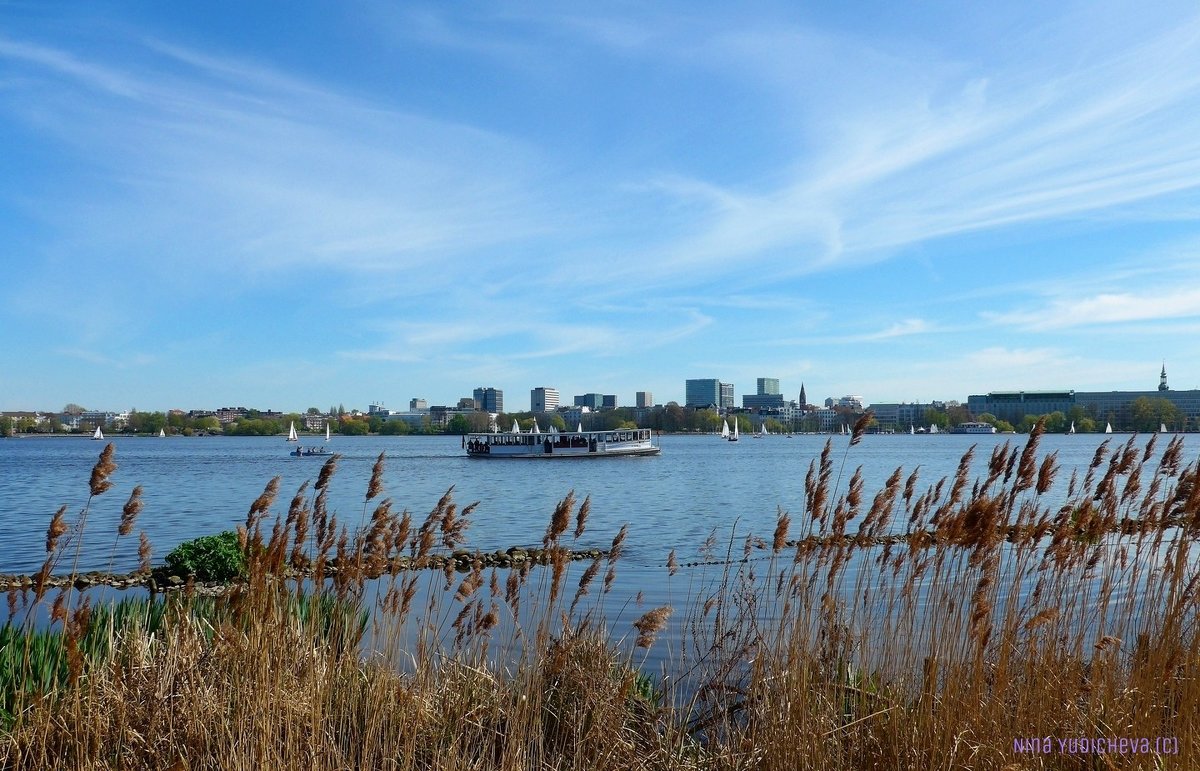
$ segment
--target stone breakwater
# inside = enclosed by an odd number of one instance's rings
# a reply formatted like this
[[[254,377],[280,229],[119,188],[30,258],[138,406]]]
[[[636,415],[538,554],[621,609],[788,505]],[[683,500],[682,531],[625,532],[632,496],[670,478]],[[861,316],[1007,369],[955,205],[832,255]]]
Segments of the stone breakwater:
[[[478,567],[518,568],[530,565],[548,565],[553,561],[554,549],[512,547],[491,552],[459,550],[445,554],[432,554],[417,558],[403,556],[384,562],[365,560],[352,568],[361,570],[366,577],[375,578],[394,572],[423,569],[444,571],[449,568],[463,573]],[[106,586],[118,589],[145,589],[159,591],[181,588],[190,584],[221,590],[225,582],[193,582],[192,577],[172,573],[162,566],[147,572],[118,573],[94,571],[70,575],[55,575],[44,578],[44,586],[51,588]],[[33,574],[0,574],[0,592],[29,591],[38,588],[39,575]],[[565,550],[561,552],[571,561],[603,559],[608,553],[600,549],[582,550]],[[342,571],[335,557],[324,566],[324,574],[331,578]],[[311,570],[293,570],[287,577],[302,578],[310,576]]]

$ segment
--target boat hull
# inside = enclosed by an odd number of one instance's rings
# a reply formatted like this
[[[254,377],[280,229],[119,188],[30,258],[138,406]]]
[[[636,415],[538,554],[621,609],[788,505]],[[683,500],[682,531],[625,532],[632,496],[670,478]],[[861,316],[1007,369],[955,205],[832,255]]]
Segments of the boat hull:
[[[541,452],[518,452],[508,453],[468,452],[468,457],[483,459],[539,459],[543,460],[562,459],[574,459],[616,457],[647,456],[660,455],[661,449],[657,447],[616,450],[610,450],[602,452],[555,452],[548,454]]]
[[[653,456],[661,453],[661,448],[653,444],[651,431],[647,429],[629,429],[616,431],[574,432],[561,432],[545,434],[500,433],[490,434],[470,434],[463,438],[463,446],[469,458],[492,459],[581,459],[585,458]]]

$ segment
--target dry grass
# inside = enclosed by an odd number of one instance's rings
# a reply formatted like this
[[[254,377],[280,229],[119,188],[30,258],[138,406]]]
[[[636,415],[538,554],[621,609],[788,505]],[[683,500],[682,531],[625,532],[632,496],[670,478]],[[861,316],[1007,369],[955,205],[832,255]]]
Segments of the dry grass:
[[[772,539],[711,539],[702,547],[710,567],[680,568],[672,551],[663,578],[686,570],[690,587],[681,607],[648,609],[629,629],[608,629],[601,602],[612,587],[626,531],[615,536],[598,591],[589,592],[603,565],[597,558],[570,588],[566,538],[583,535],[589,507],[568,494],[551,515],[544,537],[549,566],[436,571],[397,571],[400,556],[417,565],[439,551],[462,549],[474,506],[459,508],[449,491],[422,521],[384,501],[368,516],[366,503],[382,493],[383,457],[376,463],[355,533],[325,508],[324,489],[338,462],[330,458],[311,494],[301,486],[284,517],[271,519],[278,486],[274,480],[250,509],[242,534],[250,566],[247,581],[221,600],[218,614],[171,613],[160,630],[108,625],[103,655],[89,654],[90,608],[87,595],[50,596],[38,585],[22,603],[52,604],[63,675],[53,686],[33,677],[32,652],[7,684],[14,707],[0,739],[0,762],[7,768],[192,768],[566,769],[1155,768],[1196,766],[1194,740],[1200,717],[1197,537],[1200,533],[1200,464],[1182,462],[1183,443],[1103,446],[1088,469],[1049,504],[1058,469],[1053,455],[1039,457],[1036,429],[1024,447],[997,447],[982,478],[970,478],[970,452],[955,475],[921,490],[918,475],[897,470],[868,501],[858,471],[839,489],[830,446],[809,467],[804,513],[780,512]],[[50,521],[44,576],[71,558],[87,507],[70,530],[61,511]],[[638,671],[644,647],[671,644],[670,677],[657,679]],[[92,478],[92,495],[102,495],[115,465],[107,449]],[[1120,740],[1133,738],[1179,753],[1120,753]],[[297,613],[298,598],[320,586],[328,600]],[[356,608],[371,613],[365,640],[353,622]],[[289,579],[290,566],[311,566],[315,579]],[[136,511],[129,507],[120,535],[129,534]]]

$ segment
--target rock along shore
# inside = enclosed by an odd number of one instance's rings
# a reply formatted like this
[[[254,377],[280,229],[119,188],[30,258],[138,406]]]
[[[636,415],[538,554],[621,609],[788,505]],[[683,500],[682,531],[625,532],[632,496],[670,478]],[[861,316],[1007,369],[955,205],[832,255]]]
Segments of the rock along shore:
[[[364,563],[360,566],[367,578],[376,578],[392,572],[427,569],[432,570],[445,570],[449,567],[460,572],[472,570],[477,564],[482,568],[518,568],[529,565],[547,565],[552,561],[553,549],[515,547],[491,552],[459,550],[446,554],[433,554],[418,558],[402,556],[385,563]],[[45,586],[51,588],[106,586],[118,589],[147,589],[151,591],[169,590],[187,586],[193,577],[174,574],[163,566],[147,572],[118,573],[94,571],[73,575],[53,575],[45,578]],[[27,591],[37,588],[37,574],[0,574],[0,591]],[[578,561],[604,558],[608,553],[598,549],[584,550],[562,550],[571,561]],[[341,572],[335,557],[329,560],[324,569],[325,575],[331,577]],[[193,585],[219,591],[227,582],[194,582]],[[310,570],[294,570],[287,577],[302,578],[312,575]]]

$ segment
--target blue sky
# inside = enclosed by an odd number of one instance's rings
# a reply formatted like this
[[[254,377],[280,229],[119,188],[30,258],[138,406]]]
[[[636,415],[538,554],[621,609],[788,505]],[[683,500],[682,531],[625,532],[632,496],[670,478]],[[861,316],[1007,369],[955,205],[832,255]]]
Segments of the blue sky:
[[[451,404],[480,384],[504,389],[509,409],[527,409],[532,386],[615,394],[628,405],[638,389],[681,402],[685,378],[718,377],[752,393],[756,377],[776,377],[792,399],[804,382],[811,401],[853,392],[870,402],[954,399],[1001,388],[1152,389],[1165,360],[1172,388],[1200,388],[1200,10],[1194,2],[1128,3],[440,3],[0,3],[0,353],[0,409],[221,407],[406,406],[411,396]]]

